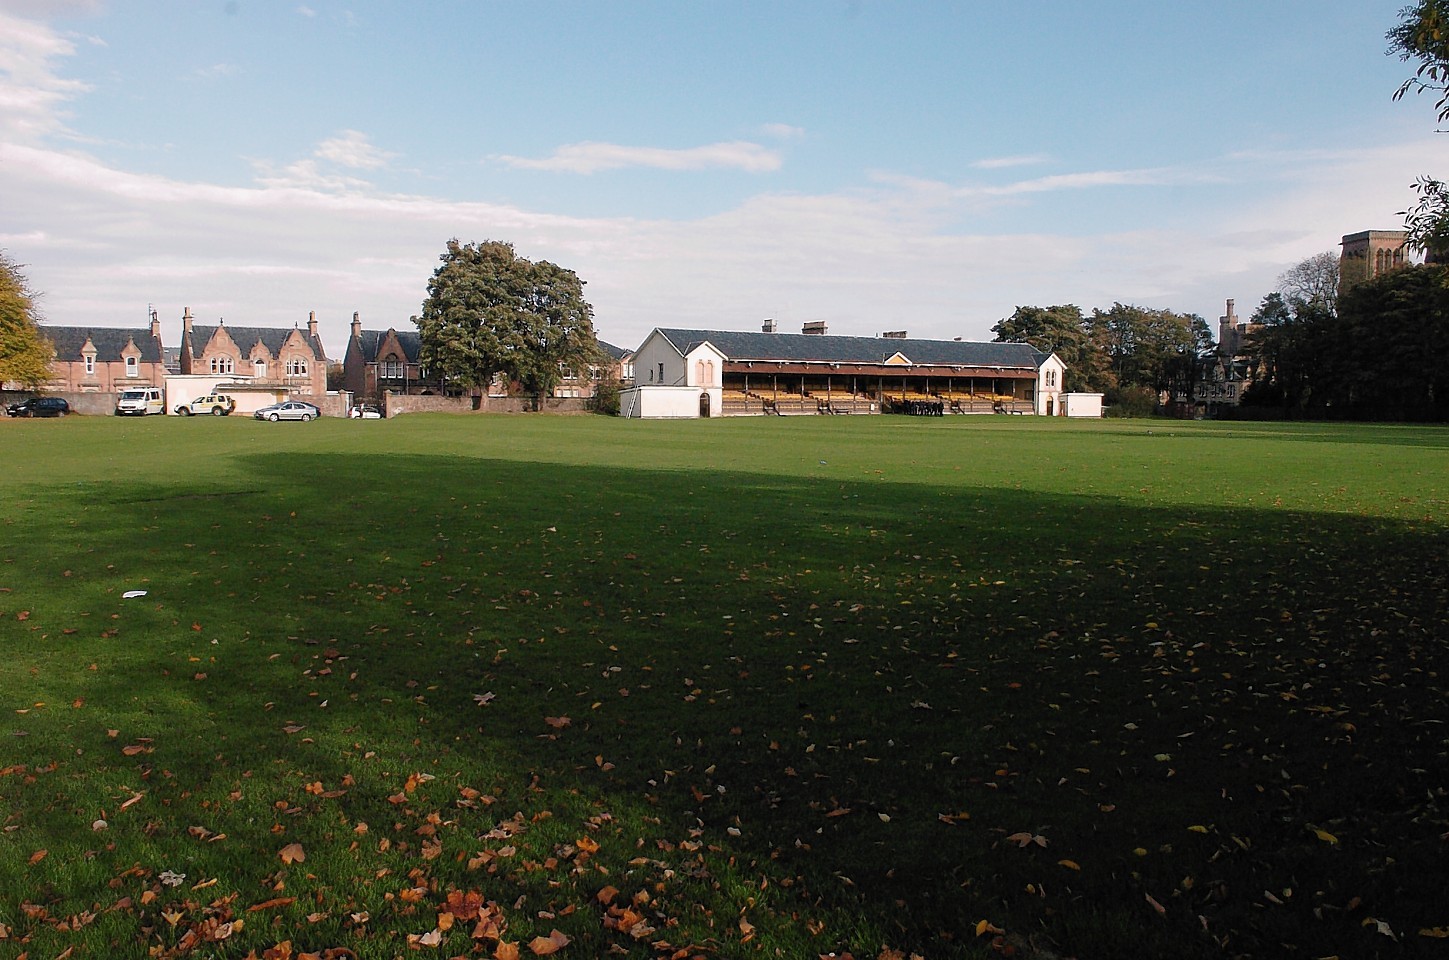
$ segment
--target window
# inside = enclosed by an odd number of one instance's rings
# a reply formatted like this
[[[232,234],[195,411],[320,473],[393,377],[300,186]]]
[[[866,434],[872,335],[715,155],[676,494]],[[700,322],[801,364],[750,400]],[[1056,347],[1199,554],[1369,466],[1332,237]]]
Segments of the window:
[[[86,375],[91,376],[95,374],[95,361],[96,359],[94,354],[86,354],[84,357],[85,371]]]
[[[379,367],[379,377],[386,379],[402,379],[404,375],[404,366],[403,361],[390,358],[380,362]]]
[[[294,358],[286,363],[286,372],[288,376],[306,376],[308,372],[307,361],[303,358]]]
[[[125,358],[126,376],[132,378],[139,376],[139,367],[137,358],[133,356],[129,356]]]
[[[213,356],[210,360],[210,371],[214,374],[230,374],[234,372],[234,363],[233,358],[226,356]]]
[[[266,378],[266,364],[265,360],[259,358],[253,360],[254,376],[258,378]]]
[[[664,368],[665,366],[663,362],[658,363],[658,375],[659,382],[663,382],[665,378]]]
[[[1056,386],[1056,380],[1057,372],[1054,370],[1047,370],[1045,378],[1045,385],[1050,388]]]

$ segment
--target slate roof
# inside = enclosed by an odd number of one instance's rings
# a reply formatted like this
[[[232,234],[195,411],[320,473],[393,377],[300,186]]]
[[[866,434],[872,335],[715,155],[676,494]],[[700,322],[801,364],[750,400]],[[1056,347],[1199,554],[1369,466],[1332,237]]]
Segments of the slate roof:
[[[911,339],[659,328],[660,332],[684,355],[706,340],[732,361],[756,360],[864,364],[880,364],[898,352],[915,365],[992,367],[1036,369],[1049,356],[1026,343],[1009,343]]]
[[[88,338],[94,344],[99,362],[119,361],[129,341],[133,341],[140,352],[140,362],[157,363],[162,361],[161,346],[148,327],[135,329],[82,327],[61,327],[43,326],[41,332],[54,348],[57,360],[64,362],[82,361],[82,350]]]
[[[633,352],[604,341],[599,340],[597,345],[612,359],[617,360],[621,360]]]
[[[361,330],[358,339],[364,361],[370,363],[378,360],[378,351],[388,332],[375,330]],[[394,328],[392,332],[396,335],[399,344],[403,349],[406,360],[411,363],[419,363],[421,342],[420,335],[415,331],[399,331]]]
[[[315,360],[325,360],[325,353],[319,338],[309,338],[305,330],[298,328],[265,328],[236,326],[225,324],[218,326],[192,325],[192,356],[200,357],[219,329],[224,329],[246,357],[259,339],[274,358],[278,356],[283,345],[295,330],[301,332],[303,341],[310,345]]]

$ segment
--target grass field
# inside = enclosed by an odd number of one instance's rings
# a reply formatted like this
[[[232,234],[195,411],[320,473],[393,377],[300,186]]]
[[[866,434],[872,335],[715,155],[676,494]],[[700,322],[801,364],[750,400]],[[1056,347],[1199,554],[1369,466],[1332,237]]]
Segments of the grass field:
[[[414,417],[272,425],[234,418],[0,421],[0,957],[627,956],[650,957],[1437,957],[1449,956],[1449,430],[1431,427],[1070,422],[1022,418],[823,418],[643,423],[592,417]]]

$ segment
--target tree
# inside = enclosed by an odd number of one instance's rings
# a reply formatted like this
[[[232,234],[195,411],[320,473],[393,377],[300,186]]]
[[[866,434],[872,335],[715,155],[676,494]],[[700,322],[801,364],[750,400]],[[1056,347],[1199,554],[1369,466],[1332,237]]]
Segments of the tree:
[[[1159,309],[1151,309],[1115,303],[1107,312],[1095,308],[1088,323],[1094,339],[1098,343],[1108,359],[1119,390],[1134,388],[1160,391],[1170,388],[1180,373],[1184,358],[1197,356],[1205,345],[1211,345],[1211,335],[1205,321],[1198,316]]]
[[[1418,93],[1429,91],[1437,93],[1437,118],[1440,123],[1449,121],[1449,0],[1420,0],[1400,10],[1401,22],[1387,33],[1390,54],[1396,54],[1404,61],[1416,61],[1418,65],[1413,76],[1405,80],[1394,95],[1395,102],[1411,91]],[[1430,177],[1420,177],[1413,185],[1419,201],[1404,213],[1409,247],[1434,255],[1449,252],[1449,190],[1443,182]]]
[[[518,256],[510,243],[491,241],[466,245],[450,239],[428,286],[429,295],[417,320],[421,342],[421,362],[426,368],[462,385],[476,388],[485,387],[500,373],[537,398],[549,394],[560,381],[565,367],[581,370],[600,362],[601,356],[592,324],[592,308],[582,296],[583,283],[574,272],[545,261],[534,262]]]
[[[0,250],[0,383],[11,382],[32,390],[51,379],[50,363],[54,352],[43,336],[36,321],[33,298],[19,266]]]
[[[1337,252],[1330,250],[1305,258],[1279,276],[1277,290],[1286,301],[1299,301],[1325,308],[1331,313],[1336,311],[1340,278],[1340,257]]]
[[[1333,405],[1332,415],[1365,419],[1418,420],[1449,420],[1449,370],[1442,361],[1442,346],[1449,338],[1449,268],[1429,266],[1386,273],[1351,289],[1340,304],[1339,327],[1324,349],[1326,402]]]
[[[1105,392],[1113,383],[1106,357],[1091,336],[1081,309],[1073,304],[1047,307],[1018,306],[1011,316],[1000,321],[992,328],[998,342],[1017,342],[1028,343],[1042,352],[1055,352],[1066,366],[1064,390]]]
[[[1428,90],[1440,94],[1436,104],[1439,122],[1449,121],[1449,0],[1420,0],[1400,10],[1401,21],[1386,34],[1390,44],[1389,53],[1398,55],[1402,61],[1418,61],[1414,76],[1406,79],[1394,95],[1395,102],[1411,91],[1418,93]]]

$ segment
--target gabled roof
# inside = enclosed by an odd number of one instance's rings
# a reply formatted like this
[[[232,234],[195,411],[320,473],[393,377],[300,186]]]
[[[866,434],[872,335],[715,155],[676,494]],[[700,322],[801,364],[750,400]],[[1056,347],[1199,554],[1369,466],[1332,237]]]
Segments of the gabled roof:
[[[201,325],[192,325],[192,356],[200,356],[220,328],[224,330],[246,356],[259,340],[274,358],[278,356],[282,347],[293,332],[301,333],[301,339],[310,347],[315,360],[325,360],[325,354],[319,338],[309,337],[306,331],[299,327],[289,328],[268,328],[235,326],[224,324],[219,326]]]
[[[704,342],[710,343],[730,361],[780,361],[867,364],[884,364],[898,353],[912,365],[991,367],[1035,369],[1050,355],[1024,343],[1012,343],[928,340],[843,336],[657,328],[683,356]]]
[[[63,362],[78,361],[82,359],[82,351],[88,338],[95,348],[97,359],[102,362],[119,361],[128,343],[133,341],[140,352],[140,362],[157,363],[162,361],[161,347],[157,339],[152,336],[150,328],[127,329],[123,328],[66,327],[42,326],[41,332],[54,348],[57,359]]]
[[[378,352],[389,331],[361,330],[357,338],[364,362],[370,363],[378,360]],[[419,362],[421,342],[420,335],[415,331],[399,331],[393,328],[391,332],[396,336],[399,344],[403,350],[406,360],[411,363]]]
[[[631,355],[634,351],[625,349],[599,339],[598,346],[612,359],[617,360],[621,360],[625,357]]]

